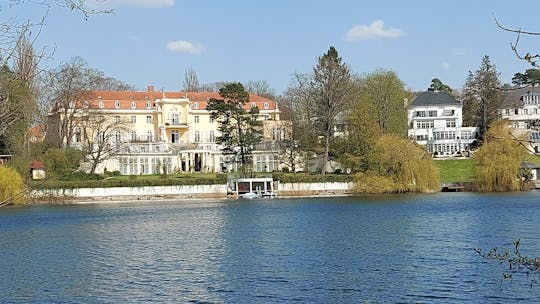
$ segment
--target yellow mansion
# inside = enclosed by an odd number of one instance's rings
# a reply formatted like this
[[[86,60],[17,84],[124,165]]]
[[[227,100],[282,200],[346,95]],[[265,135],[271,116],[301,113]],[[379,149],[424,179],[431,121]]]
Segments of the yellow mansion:
[[[217,122],[213,120],[206,108],[211,98],[222,99],[217,92],[171,92],[155,91],[153,86],[148,86],[146,91],[96,91],[91,95],[93,100],[84,102],[88,110],[113,119],[115,123],[124,125],[126,128],[115,130],[114,136],[107,137],[108,144],[117,148],[106,160],[98,165],[96,172],[101,174],[104,170],[113,171],[118,170],[123,175],[158,174],[164,171],[169,173],[192,172],[212,172],[216,173],[236,170],[236,162],[221,153],[222,146],[216,143],[216,138],[220,136]],[[254,169],[259,172],[270,172],[279,169],[278,152],[275,144],[283,139],[282,123],[280,119],[280,111],[275,101],[250,93],[250,103],[246,107],[259,107],[258,119],[263,121],[264,141],[253,153],[253,161]],[[83,130],[79,128],[73,132],[70,146],[76,147],[81,144],[81,133],[91,133],[96,130]],[[91,135],[98,140],[99,134]]]

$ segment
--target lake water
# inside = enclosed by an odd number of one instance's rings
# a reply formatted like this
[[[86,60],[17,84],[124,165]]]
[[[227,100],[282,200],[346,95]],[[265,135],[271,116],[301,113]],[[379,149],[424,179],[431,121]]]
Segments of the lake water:
[[[88,204],[81,205],[0,207],[0,302],[7,303],[289,303],[540,303],[540,285],[529,286],[530,278],[522,277],[502,282],[502,273],[507,266],[482,259],[472,248],[512,247],[512,239],[521,238],[523,254],[540,257],[540,192],[512,194],[443,193],[430,195],[412,195],[231,201],[151,202]]]

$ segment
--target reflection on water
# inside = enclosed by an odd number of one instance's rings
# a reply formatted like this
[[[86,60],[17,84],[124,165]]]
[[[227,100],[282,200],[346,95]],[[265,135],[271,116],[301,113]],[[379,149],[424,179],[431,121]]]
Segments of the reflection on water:
[[[232,303],[396,303],[427,303],[436,302],[453,303],[540,302],[540,286],[530,288],[526,278],[499,284],[504,266],[482,260],[472,249],[478,247],[486,249],[496,246],[510,246],[514,238],[521,237],[524,253],[540,256],[539,222],[540,214],[540,192],[518,194],[486,195],[467,193],[453,193],[411,196],[380,196],[212,202],[159,202],[18,207],[0,208],[0,265],[3,281],[0,291],[0,302],[16,303],[67,302],[89,302]]]

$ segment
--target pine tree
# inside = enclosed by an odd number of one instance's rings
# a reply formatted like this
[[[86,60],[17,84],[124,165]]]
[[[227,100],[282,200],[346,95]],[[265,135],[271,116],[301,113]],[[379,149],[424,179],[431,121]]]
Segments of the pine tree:
[[[497,111],[500,107],[503,101],[504,97],[499,78],[499,74],[496,69],[495,65],[490,62],[489,56],[485,55],[482,59],[481,65],[479,69],[469,75],[465,84],[464,93],[466,106],[464,106],[464,117],[471,121],[466,121],[467,124],[479,127],[480,138],[483,139],[488,127],[497,117]]]
[[[334,134],[334,128],[340,116],[346,112],[350,98],[351,88],[351,77],[349,69],[339,56],[337,51],[332,45],[327,52],[323,56],[318,58],[317,64],[313,70],[313,78],[311,84],[311,95],[313,98],[313,117],[316,124],[316,129],[323,138],[323,158],[321,175],[325,173],[326,164],[329,159],[329,152],[331,140]]]
[[[241,83],[230,83],[221,88],[219,92],[221,99],[210,99],[207,109],[211,114],[211,117],[217,120],[219,124],[218,131],[222,134],[216,138],[217,143],[224,144],[224,151],[234,156],[235,160],[240,159],[242,174],[246,175],[251,159],[251,154],[255,146],[261,142],[262,136],[262,122],[256,119],[260,110],[256,107],[251,107],[249,111],[244,108],[249,104],[249,95],[245,90]]]

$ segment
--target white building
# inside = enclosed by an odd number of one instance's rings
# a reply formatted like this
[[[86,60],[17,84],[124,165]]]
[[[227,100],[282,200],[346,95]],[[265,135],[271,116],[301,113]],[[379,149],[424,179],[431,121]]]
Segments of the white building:
[[[527,147],[532,153],[540,153],[540,88],[533,88],[529,86],[525,87],[515,87],[507,90],[503,105],[499,111],[499,116],[503,119],[509,120],[515,133],[520,134],[525,134],[529,137],[530,143]]]
[[[427,150],[437,156],[450,156],[467,155],[465,152],[470,150],[472,144],[476,139],[478,135],[478,127],[462,127],[462,111],[463,105],[453,97],[446,93],[438,91],[428,91],[421,94],[414,99],[408,108],[408,136],[419,144],[426,147]]]

